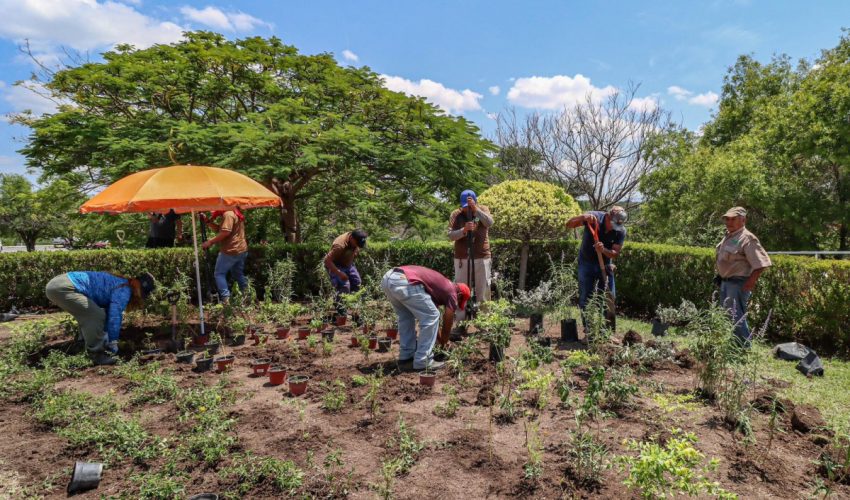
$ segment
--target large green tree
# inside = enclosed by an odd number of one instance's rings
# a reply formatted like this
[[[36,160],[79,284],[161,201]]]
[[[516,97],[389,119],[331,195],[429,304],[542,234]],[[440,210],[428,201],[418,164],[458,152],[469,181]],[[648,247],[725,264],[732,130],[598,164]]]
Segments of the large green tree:
[[[36,189],[28,179],[23,176],[15,174],[0,174],[0,222],[4,233],[13,234],[23,241],[28,251],[34,251],[38,238],[57,235],[68,225],[80,197],[75,189],[63,180],[58,180],[40,189]]]
[[[717,113],[704,128],[702,137],[670,134],[658,143],[657,155],[664,159],[663,165],[642,180],[641,191],[645,197],[643,234],[659,239],[688,244],[709,244],[722,234],[719,217],[728,206],[743,205],[749,209],[748,224],[768,247],[777,250],[847,249],[850,242],[850,84],[850,38],[845,34],[836,47],[826,51],[812,64],[803,61],[794,69],[785,56],[774,58],[769,64],[762,64],[746,56],[740,58],[727,75]]]
[[[283,201],[278,220],[287,241],[301,241],[305,227],[299,213],[309,214],[311,234],[324,236],[331,228],[369,221],[376,227],[412,225],[422,211],[434,211],[441,197],[452,200],[461,187],[479,187],[492,171],[492,144],[481,138],[475,125],[462,118],[450,117],[421,99],[386,90],[378,75],[368,68],[340,67],[330,54],[304,55],[276,38],[253,38],[230,40],[211,32],[191,32],[181,42],[138,50],[124,44],[103,55],[103,62],[81,64],[50,75],[45,84],[55,97],[71,103],[52,115],[18,117],[33,130],[28,143],[22,150],[30,165],[50,177],[83,172],[91,184],[102,185],[139,170],[173,163],[208,164],[237,169],[267,184]]]

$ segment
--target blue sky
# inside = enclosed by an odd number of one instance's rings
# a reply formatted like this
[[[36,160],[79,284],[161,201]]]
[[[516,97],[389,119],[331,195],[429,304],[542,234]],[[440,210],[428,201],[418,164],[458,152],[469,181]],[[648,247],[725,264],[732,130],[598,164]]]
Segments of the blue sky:
[[[850,26],[850,0],[804,2],[743,0],[668,1],[354,1],[255,1],[51,0],[0,0],[0,116],[26,109],[48,113],[53,105],[13,83],[29,77],[34,65],[18,51],[25,38],[44,62],[56,61],[63,48],[89,53],[93,59],[116,43],[129,42],[141,47],[178,40],[183,29],[210,29],[234,38],[252,35],[277,36],[305,53],[332,52],[342,64],[365,65],[386,77],[387,87],[427,98],[450,113],[474,120],[487,135],[494,131],[493,115],[513,106],[520,112],[557,110],[589,94],[599,96],[633,82],[639,83],[639,105],[660,106],[672,112],[674,119],[694,130],[710,118],[727,67],[741,54],[750,53],[761,61],[785,52],[795,59],[816,57],[822,49],[836,46],[843,24]],[[23,160],[17,153],[28,131],[0,119],[0,172],[24,172]]]

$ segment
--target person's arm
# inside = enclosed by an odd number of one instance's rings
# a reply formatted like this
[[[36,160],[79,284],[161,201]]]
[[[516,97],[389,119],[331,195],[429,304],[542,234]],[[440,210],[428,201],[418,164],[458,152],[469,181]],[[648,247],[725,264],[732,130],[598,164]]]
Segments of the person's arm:
[[[476,213],[480,221],[485,227],[489,228],[494,224],[494,220],[491,214],[482,207],[476,207]]]
[[[215,223],[211,217],[205,217],[204,219],[207,226],[213,230],[213,231],[218,232],[220,231],[220,225],[216,223]]]
[[[750,276],[744,283],[742,289],[747,292],[751,292],[755,287],[757,281],[761,273],[763,272],[765,268],[761,268],[757,269],[754,269]]]
[[[439,335],[438,336],[438,344],[441,346],[445,346],[449,342],[449,338],[452,327],[454,320],[455,311],[451,308],[445,307],[443,317],[443,324]]]
[[[209,240],[208,240],[202,244],[202,248],[207,249],[215,244],[220,242],[227,238],[231,235],[231,231],[222,229],[218,233],[216,236]]]
[[[455,211],[450,218],[448,229],[448,237],[451,241],[455,241],[459,240],[463,238],[465,234],[465,228],[453,229],[456,219],[460,212]]]
[[[596,221],[596,217],[591,214],[583,214],[572,218],[567,221],[566,226],[569,229],[574,229],[580,227],[586,223],[593,223]]]
[[[131,292],[129,287],[119,287],[113,291],[110,297],[110,302],[107,308],[106,315],[106,331],[109,342],[118,341],[120,334],[120,330],[123,318],[123,313],[130,299]]]
[[[348,277],[345,273],[341,272],[334,262],[334,258],[336,247],[332,247],[330,251],[326,255],[324,259],[324,263],[327,269],[333,274],[343,281],[343,282],[348,281]]]
[[[606,249],[601,241],[594,244],[594,247],[600,249],[603,256],[607,257],[612,260],[618,257],[622,248],[622,245],[616,244],[612,245],[612,249]]]

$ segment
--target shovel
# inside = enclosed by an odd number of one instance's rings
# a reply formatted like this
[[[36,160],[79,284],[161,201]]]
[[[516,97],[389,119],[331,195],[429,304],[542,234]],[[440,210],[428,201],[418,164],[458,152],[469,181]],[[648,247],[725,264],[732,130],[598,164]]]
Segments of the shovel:
[[[610,290],[608,285],[607,272],[602,252],[599,248],[595,248],[604,286],[604,290],[606,307],[605,316],[606,322],[611,330],[616,332],[616,307],[614,297]],[[596,224],[587,224],[595,243],[599,243],[598,231],[599,233],[599,223],[597,219]]]

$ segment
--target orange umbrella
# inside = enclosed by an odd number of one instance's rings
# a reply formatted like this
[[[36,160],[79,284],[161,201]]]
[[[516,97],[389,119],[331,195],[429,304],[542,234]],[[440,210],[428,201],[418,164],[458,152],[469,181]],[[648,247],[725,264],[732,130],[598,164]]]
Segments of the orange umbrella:
[[[80,213],[117,213],[163,211],[173,209],[180,214],[195,211],[220,210],[236,206],[244,208],[279,206],[281,202],[279,197],[256,181],[235,171],[213,167],[182,165],[145,170],[122,178],[80,206]]]
[[[199,306],[201,335],[204,335],[204,318],[195,223],[195,213],[199,211],[224,210],[234,207],[247,208],[280,206],[281,200],[277,195],[247,176],[230,170],[206,166],[178,165],[147,170],[132,174],[117,181],[79,207],[80,213],[106,213],[163,212],[173,209],[176,213],[192,213],[192,230]]]

